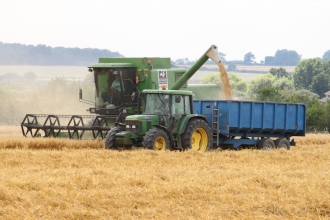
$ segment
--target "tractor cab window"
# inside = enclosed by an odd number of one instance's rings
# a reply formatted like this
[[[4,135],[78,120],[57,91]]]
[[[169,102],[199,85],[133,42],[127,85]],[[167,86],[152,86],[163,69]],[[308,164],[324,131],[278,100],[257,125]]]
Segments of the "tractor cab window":
[[[116,106],[123,105],[129,106],[133,104],[137,104],[137,99],[132,100],[131,95],[137,91],[136,87],[133,82],[135,78],[136,72],[136,68],[94,68],[94,77],[96,88],[96,107],[105,108],[110,108],[108,109],[116,108]]]
[[[158,94],[147,94],[145,95],[145,99],[143,111],[143,114],[152,114],[165,115],[169,115],[169,95],[165,94],[160,94],[156,93]]]
[[[172,98],[172,108],[171,127],[172,131],[176,131],[178,130],[181,123],[178,122],[185,116],[189,114],[191,114],[190,96],[186,95],[173,95]]]

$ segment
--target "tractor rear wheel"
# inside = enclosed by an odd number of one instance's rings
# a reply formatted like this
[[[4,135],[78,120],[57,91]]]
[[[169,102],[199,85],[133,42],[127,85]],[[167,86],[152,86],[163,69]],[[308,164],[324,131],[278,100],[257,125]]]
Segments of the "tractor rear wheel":
[[[201,151],[203,152],[209,150],[212,146],[212,133],[211,129],[208,124],[208,123],[203,120],[199,119],[195,119],[195,120],[190,121],[186,127],[185,131],[182,136],[182,144],[183,150],[186,150],[191,149],[197,151]]]
[[[289,150],[290,150],[290,145],[289,141],[285,138],[277,138],[279,139],[275,140],[275,146],[278,148],[283,148]]]
[[[257,145],[257,148],[263,150],[273,150],[275,147],[274,141],[272,139],[268,138],[264,138],[260,140]]]
[[[110,130],[109,130],[105,138],[105,149],[112,149],[116,150],[119,148],[116,145],[116,137],[115,135],[120,132],[122,131],[122,129],[118,127],[114,127]]]
[[[152,150],[161,151],[165,151],[166,149],[170,149],[170,143],[169,138],[167,134],[164,130],[156,128],[152,129],[150,129],[145,135],[142,143],[145,148]]]

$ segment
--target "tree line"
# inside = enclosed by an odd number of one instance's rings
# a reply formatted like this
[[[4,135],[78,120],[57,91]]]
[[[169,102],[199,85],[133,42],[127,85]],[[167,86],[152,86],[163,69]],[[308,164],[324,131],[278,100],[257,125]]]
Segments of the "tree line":
[[[255,55],[251,52],[246,53],[243,58],[242,60],[234,60],[230,61],[226,59],[226,54],[220,52],[219,55],[221,59],[223,64],[225,64],[229,65],[229,69],[233,71],[236,69],[236,65],[255,65],[278,66],[296,66],[301,60],[301,55],[299,55],[296,51],[292,50],[283,49],[281,50],[277,50],[274,56],[266,56],[264,60],[262,60],[258,63],[255,59]],[[187,57],[182,59],[178,59],[174,61],[173,60],[173,64],[180,65],[190,65],[194,64],[194,61],[190,61]],[[324,60],[330,60],[330,50],[327,50],[322,57],[323,58],[314,58],[319,61]],[[209,60],[206,64],[213,64],[213,61]]]
[[[38,46],[29,45],[17,44],[19,43],[9,44],[0,42],[0,65],[33,65],[48,66],[58,65],[69,66],[85,66],[98,62],[98,58],[103,57],[123,57],[120,53],[107,50],[96,49],[88,48],[80,49],[82,48],[74,48],[54,47],[54,48],[44,45],[36,45]]]

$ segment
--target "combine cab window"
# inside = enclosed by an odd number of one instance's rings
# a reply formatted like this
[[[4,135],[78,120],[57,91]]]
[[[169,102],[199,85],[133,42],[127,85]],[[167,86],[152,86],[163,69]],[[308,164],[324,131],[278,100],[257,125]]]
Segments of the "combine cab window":
[[[135,92],[137,92],[134,83],[133,83],[135,78],[136,72],[136,68],[94,68],[94,78],[96,86],[96,107],[103,108],[110,108],[108,109],[116,108],[116,106],[122,105],[129,106],[133,104],[131,96]],[[134,102],[138,102],[135,99]]]

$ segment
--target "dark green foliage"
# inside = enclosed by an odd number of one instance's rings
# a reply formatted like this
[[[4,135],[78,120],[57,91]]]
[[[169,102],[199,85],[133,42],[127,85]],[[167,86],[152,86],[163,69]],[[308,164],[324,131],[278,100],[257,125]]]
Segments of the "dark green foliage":
[[[309,60],[304,60],[299,63],[298,64],[293,74],[294,84],[296,89],[306,89],[316,93],[321,97],[325,94],[324,93],[330,90],[330,61],[322,61],[315,59],[307,59]]]
[[[273,87],[264,87],[260,89],[259,89],[256,96],[256,100],[259,101],[277,102],[279,102],[283,101],[284,98],[280,92]]]
[[[235,64],[229,64],[227,70],[230,71],[235,71],[237,67]]]
[[[324,54],[322,58],[324,60],[330,60],[330,50],[327,50]]]
[[[15,44],[7,44],[0,42],[0,65],[59,65],[84,66],[98,62],[98,57],[122,57],[122,55],[117,52],[112,52],[108,50],[104,50],[87,48],[83,49],[77,48],[71,48],[57,47],[53,48],[45,45],[39,45],[35,46],[31,45]]]
[[[275,65],[275,57],[273,56],[266,56],[265,59],[265,65]]]
[[[297,65],[297,64],[301,59],[300,55],[295,51],[284,49],[282,50],[277,50],[276,54],[275,55],[274,64],[276,65],[289,66],[293,66]]]
[[[289,78],[290,80],[292,76],[287,72],[285,68],[279,67],[281,68],[272,68],[269,70],[269,74],[270,73],[274,76],[275,76],[276,79],[285,78]]]
[[[318,99],[319,97],[318,95],[307,90],[300,90],[293,92],[293,93],[286,97],[286,102],[295,103],[307,103],[315,99]]]
[[[245,54],[244,59],[244,64],[248,64],[247,65],[254,63],[255,58],[254,54],[250,53],[252,52],[247,52],[249,53]]]
[[[329,117],[330,112],[326,112],[327,107],[320,103],[318,99],[313,99],[313,100],[307,103],[307,111],[306,118],[307,130],[310,131],[324,131],[329,125],[325,119]]]
[[[321,97],[323,97],[326,92],[330,90],[330,73],[328,74],[323,73],[325,72],[321,72],[321,73],[313,77],[312,83],[311,86],[311,90],[316,93]]]
[[[311,90],[311,86],[314,75],[315,76],[321,73],[322,69],[322,62],[316,59],[309,59],[299,62],[293,74],[294,84],[296,89],[304,89]]]

